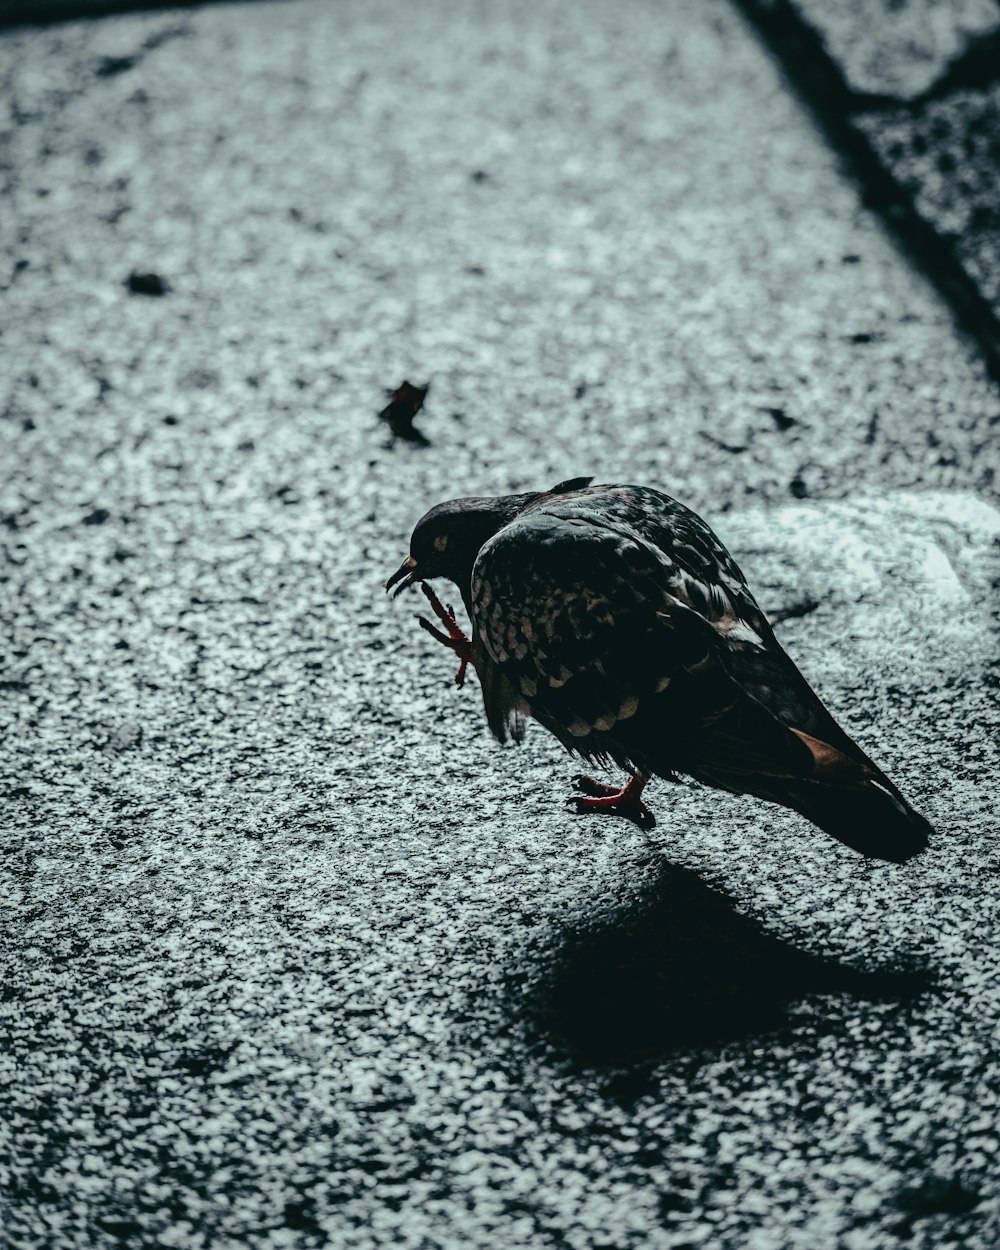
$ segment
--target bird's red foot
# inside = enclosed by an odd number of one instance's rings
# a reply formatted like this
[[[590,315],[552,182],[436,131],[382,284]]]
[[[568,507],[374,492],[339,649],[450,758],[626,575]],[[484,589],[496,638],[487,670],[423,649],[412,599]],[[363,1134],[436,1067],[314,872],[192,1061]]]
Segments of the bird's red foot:
[[[428,600],[432,610],[448,631],[447,635],[435,627],[429,620],[421,616],[417,618],[420,625],[437,640],[456,653],[461,661],[455,677],[456,685],[463,686],[468,666],[472,659],[472,646],[471,641],[458,625],[453,608],[449,604],[446,608],[438,599],[435,593],[427,584],[422,582],[419,586]]]
[[[651,810],[641,801],[641,794],[649,778],[637,772],[623,788],[602,783],[589,776],[581,775],[574,779],[574,786],[584,793],[570,797],[568,802],[574,804],[578,813],[597,811],[625,817],[645,829],[652,829],[657,824]]]

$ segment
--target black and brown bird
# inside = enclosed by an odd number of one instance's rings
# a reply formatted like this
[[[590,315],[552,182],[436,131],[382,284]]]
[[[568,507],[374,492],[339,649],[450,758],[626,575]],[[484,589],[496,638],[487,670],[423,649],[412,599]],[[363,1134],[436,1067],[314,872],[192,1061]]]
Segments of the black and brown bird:
[[[499,740],[521,739],[529,716],[547,728],[570,750],[589,760],[614,760],[631,774],[623,789],[579,778],[578,810],[612,810],[648,825],[654,821],[639,796],[650,777],[684,774],[717,789],[754,796],[792,808],[855,851],[900,863],[926,848],[930,827],[858,745],[840,728],[779,643],[734,560],[707,524],[685,506],[651,487],[594,484],[580,477],[543,492],[448,501],[430,509],[413,530],[409,556],[387,583],[387,590],[442,576],[456,583],[472,623],[471,641],[426,585],[422,587],[447,633],[424,620],[420,623],[455,652],[478,673],[490,729]]]

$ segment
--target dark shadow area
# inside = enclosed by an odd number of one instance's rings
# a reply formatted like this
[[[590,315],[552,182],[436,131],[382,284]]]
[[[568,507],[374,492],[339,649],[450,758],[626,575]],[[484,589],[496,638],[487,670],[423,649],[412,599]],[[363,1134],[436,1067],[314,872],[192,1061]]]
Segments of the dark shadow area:
[[[812,994],[846,993],[859,998],[911,1000],[932,986],[931,973],[920,968],[863,972],[808,953],[768,933],[758,922],[737,912],[728,894],[705,884],[694,872],[665,863],[654,886],[637,909],[605,926],[569,931],[551,974],[542,981],[528,1005],[534,1027],[587,1065],[614,1066],[652,1060],[682,1048],[718,1044],[780,1030],[789,1024],[788,1004]]]
[[[147,12],[157,10],[180,10],[204,7],[210,3],[235,3],[239,0],[11,0],[7,4],[0,0],[0,29],[21,26],[45,26],[71,21],[94,19],[133,12]]]

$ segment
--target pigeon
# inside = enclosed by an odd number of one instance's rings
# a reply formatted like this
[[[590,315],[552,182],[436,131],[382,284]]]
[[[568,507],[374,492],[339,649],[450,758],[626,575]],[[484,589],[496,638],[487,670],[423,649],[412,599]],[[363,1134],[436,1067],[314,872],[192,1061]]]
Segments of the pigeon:
[[[676,782],[682,774],[708,787],[783,804],[860,854],[902,864],[925,849],[931,829],[890,780],[836,722],[778,641],[736,562],[709,526],[689,508],[659,490],[639,485],[595,485],[588,476],[563,482],[547,491],[451,500],[429,510],[412,531],[409,556],[385,585],[396,593],[419,581],[444,631],[423,617],[420,624],[459,656],[459,682],[470,664],[479,677],[488,725],[498,741],[521,741],[528,718],[539,722],[572,752],[588,761],[614,762],[630,774],[618,788],[581,775],[572,802],[578,810],[618,814],[649,828],[656,822],[640,795],[652,776]],[[442,576],[456,584],[471,622],[471,639],[424,581]]]

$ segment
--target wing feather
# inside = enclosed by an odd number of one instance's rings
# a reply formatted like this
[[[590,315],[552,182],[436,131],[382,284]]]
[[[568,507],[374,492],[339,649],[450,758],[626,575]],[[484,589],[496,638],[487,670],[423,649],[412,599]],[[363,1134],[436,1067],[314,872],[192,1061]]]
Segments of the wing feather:
[[[806,748],[756,701],[743,694],[719,660],[720,652],[736,646],[688,603],[683,580],[666,552],[620,526],[608,526],[550,510],[528,511],[498,533],[480,552],[472,577],[472,612],[477,664],[486,675],[482,691],[490,725],[499,738],[509,736],[511,698],[570,748],[586,756],[608,755],[626,764],[691,771],[700,759],[719,758],[738,771],[799,770],[810,760]]]

